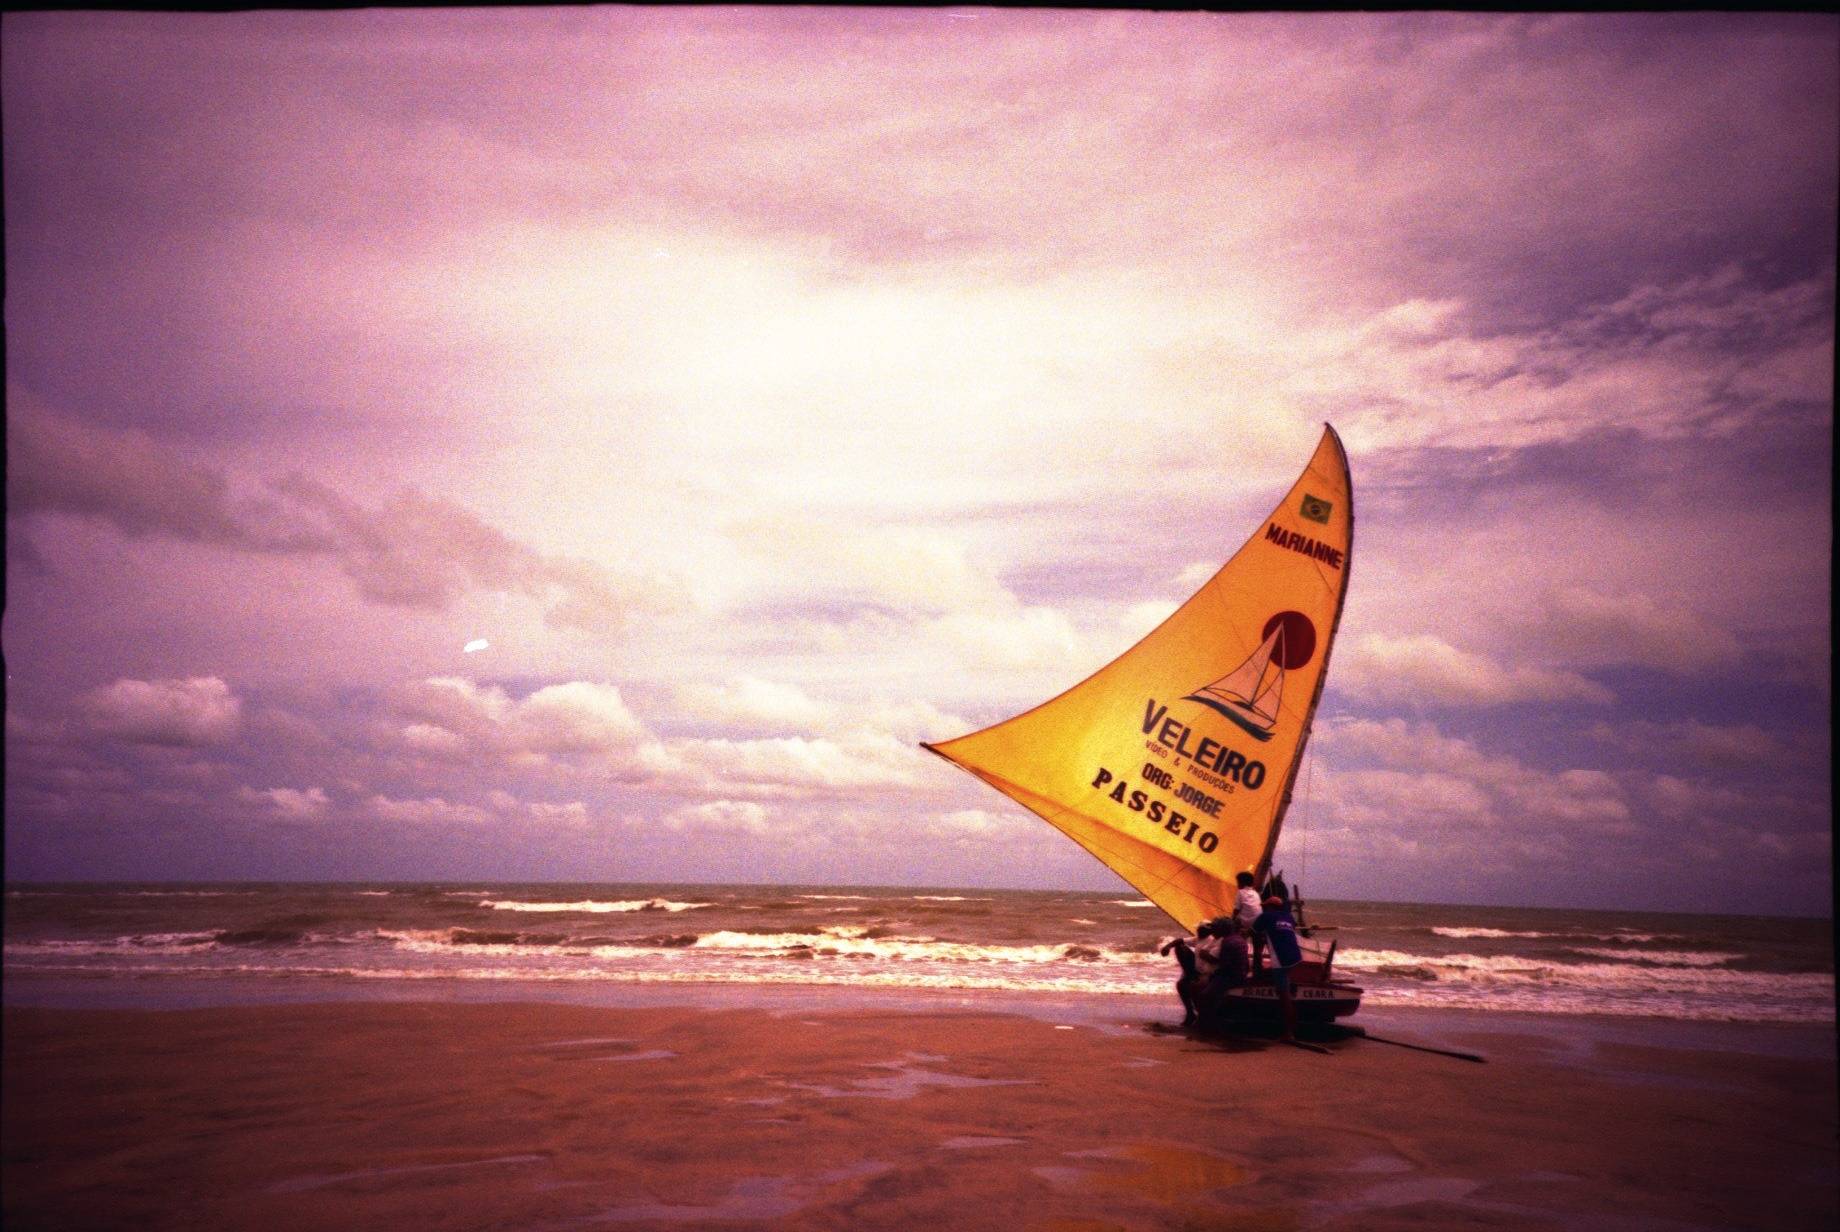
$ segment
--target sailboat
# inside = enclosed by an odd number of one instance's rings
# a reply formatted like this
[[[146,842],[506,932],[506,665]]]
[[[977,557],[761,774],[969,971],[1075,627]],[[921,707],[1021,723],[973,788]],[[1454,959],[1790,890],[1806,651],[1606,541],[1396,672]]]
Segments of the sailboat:
[[[1333,427],[1328,425],[1300,478],[1237,553],[1185,603],[1131,648],[1067,691],[1014,717],[955,739],[922,745],[1036,813],[1126,880],[1187,932],[1234,910],[1239,872],[1250,872],[1259,887],[1275,886],[1270,866],[1318,704],[1346,595],[1353,535],[1352,482],[1345,450]],[[1305,962],[1290,972],[1298,1019],[1324,1021],[1356,1012],[1362,990],[1333,978],[1334,949],[1305,940]],[[1268,973],[1229,993],[1210,1012],[1223,1020],[1276,1016],[1279,1001]]]

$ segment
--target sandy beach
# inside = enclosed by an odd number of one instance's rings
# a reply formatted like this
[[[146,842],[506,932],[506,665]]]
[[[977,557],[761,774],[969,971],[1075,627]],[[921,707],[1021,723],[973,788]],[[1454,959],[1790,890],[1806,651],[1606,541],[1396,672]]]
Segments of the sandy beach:
[[[1822,1228],[1837,1215],[1835,1074],[1829,1028],[1735,1026],[1670,1036],[1669,1025],[1395,1013],[1367,1024],[1374,1033],[1486,1054],[1484,1066],[1354,1039],[1320,1055],[1255,1040],[1223,1045],[1133,1024],[966,1012],[612,1008],[556,1004],[347,1003],[148,1011],[10,1008],[5,1012],[4,1213],[11,1228],[298,1229],[531,1229],[684,1227],[1096,1229]]]

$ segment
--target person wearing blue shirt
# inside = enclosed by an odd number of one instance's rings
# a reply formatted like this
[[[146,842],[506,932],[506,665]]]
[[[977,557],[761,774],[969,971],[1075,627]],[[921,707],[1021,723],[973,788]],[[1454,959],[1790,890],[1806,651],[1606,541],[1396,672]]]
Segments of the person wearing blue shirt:
[[[1302,961],[1302,952],[1296,936],[1296,926],[1284,899],[1272,895],[1264,900],[1262,912],[1254,922],[1253,930],[1270,949],[1274,984],[1278,992],[1283,1018],[1283,1042],[1295,1042],[1296,1011],[1290,983],[1290,970]]]

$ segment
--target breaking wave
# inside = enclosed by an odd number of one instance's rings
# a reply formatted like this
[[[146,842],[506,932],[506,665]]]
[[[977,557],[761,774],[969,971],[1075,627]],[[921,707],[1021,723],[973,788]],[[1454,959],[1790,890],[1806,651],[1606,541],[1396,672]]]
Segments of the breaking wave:
[[[944,941],[929,937],[873,935],[878,930],[836,926],[813,933],[782,933],[766,934],[720,931],[698,937],[693,948],[734,954],[766,956],[800,950],[823,956],[906,962],[1043,964],[1067,961],[1141,963],[1143,955],[1076,944],[1002,945]]]
[[[1745,955],[1734,952],[1704,951],[1638,951],[1588,947],[1578,947],[1570,952],[1592,957],[1613,959],[1636,965],[1689,967],[1708,967],[1728,964],[1742,959]]]
[[[160,974],[209,979],[584,981],[984,989],[1169,999],[1177,964],[1155,953],[1159,924],[1146,898],[910,888],[803,893],[788,887],[446,884],[421,886],[278,886],[247,890],[201,887],[8,888],[4,970],[10,987],[16,978],[58,974],[123,982]],[[1361,915],[1311,944],[1320,949],[1337,936],[1336,976],[1364,988],[1366,1003],[1537,1013],[1655,1015],[1679,1018],[1832,1023],[1834,1012],[1831,943],[1811,926],[1617,913],[1501,911],[1361,905]]]
[[[1538,938],[1552,935],[1547,933],[1534,931],[1512,931],[1486,927],[1460,926],[1433,927],[1430,931],[1435,935],[1456,939],[1500,938]]]
[[[1631,944],[1644,943],[1674,937],[1679,934],[1663,934],[1616,931],[1604,933],[1589,932],[1516,931],[1480,926],[1436,926],[1429,930],[1432,934],[1452,939],[1550,939],[1580,941],[1587,940]]]
[[[540,913],[622,913],[644,911],[678,912],[709,907],[714,904],[703,902],[680,902],[658,898],[642,900],[604,901],[588,900],[573,902],[530,902],[514,900],[485,900],[478,903],[480,907],[501,910]]]

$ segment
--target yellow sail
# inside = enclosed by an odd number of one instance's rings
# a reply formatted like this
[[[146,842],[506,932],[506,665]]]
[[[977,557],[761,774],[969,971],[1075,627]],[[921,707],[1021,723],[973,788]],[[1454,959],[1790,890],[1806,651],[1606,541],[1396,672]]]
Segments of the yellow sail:
[[[1124,654],[1058,697],[982,731],[926,746],[1037,813],[1114,870],[1186,929],[1233,908],[1239,871],[1264,879],[1320,694],[1346,591],[1353,531],[1351,476],[1340,438],[1328,426],[1304,474],[1234,557],[1170,617]]]

